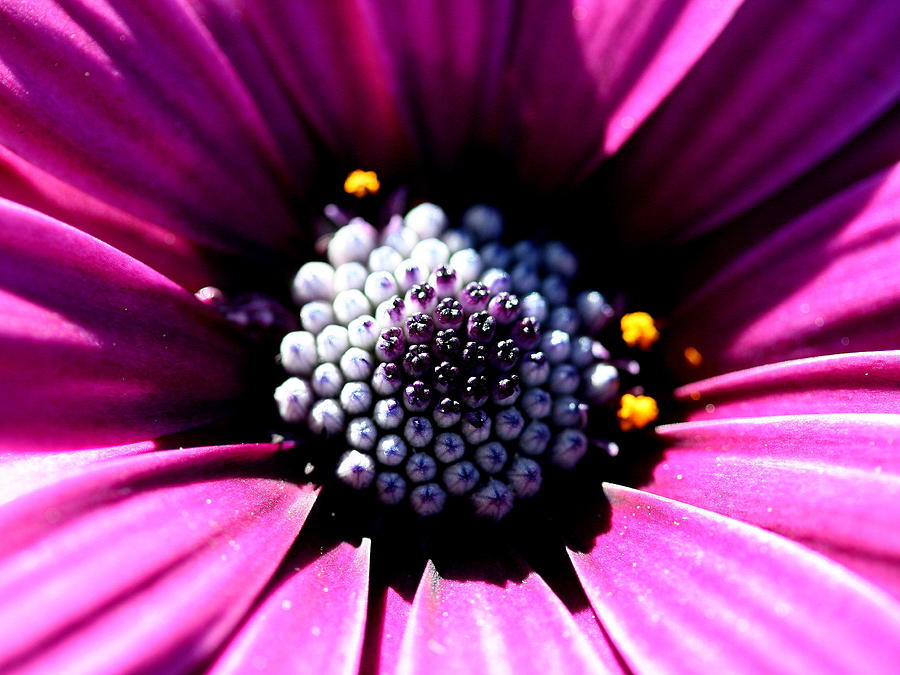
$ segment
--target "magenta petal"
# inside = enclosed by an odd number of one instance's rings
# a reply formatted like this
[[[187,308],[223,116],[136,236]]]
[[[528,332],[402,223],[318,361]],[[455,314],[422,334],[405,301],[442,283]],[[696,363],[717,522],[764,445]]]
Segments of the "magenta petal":
[[[397,674],[478,672],[483,673],[546,673],[550,672],[587,673],[605,672],[589,641],[581,632],[569,611],[536,573],[527,571],[520,580],[503,582],[445,578],[429,561],[418,588],[399,657]]]
[[[744,3],[728,26],[659,111],[623,151],[622,162],[616,171],[621,181],[616,192],[626,199],[622,214],[630,237],[657,237],[675,233],[685,236],[707,231],[755,205],[817,165],[866,128],[895,103],[900,93],[900,42],[896,38],[900,23],[894,0],[847,0],[816,4],[762,0]]]
[[[92,464],[118,458],[151,451],[157,448],[155,442],[145,441],[122,446],[55,452],[13,451],[0,451],[0,503],[6,502],[20,495],[59,481],[63,478],[79,473]]]
[[[324,552],[315,552],[316,557],[308,562],[291,555],[285,562],[284,568],[289,570],[253,613],[209,671],[216,675],[247,672],[248,665],[271,674],[304,672],[354,675],[358,672],[366,617],[368,589],[370,542],[366,540],[357,547],[342,542]]]
[[[234,251],[273,252],[295,233],[295,226],[284,188],[290,179],[279,149],[254,102],[188,2],[177,0],[156,1],[151,8],[137,1],[109,4],[37,0],[26,3],[4,2],[0,41],[5,47],[0,72],[0,142],[32,166],[117,209],[197,241]]]
[[[667,335],[675,354],[691,345],[703,355],[702,376],[783,360],[842,352],[894,349],[900,342],[900,228],[897,206],[900,201],[900,168],[895,168],[850,188],[743,253],[706,284],[674,314]]]
[[[227,326],[186,291],[139,262],[77,230],[14,203],[0,200],[0,329],[0,439],[6,449],[66,449],[117,444],[141,440],[203,424],[224,413],[239,392],[245,356]]]
[[[691,407],[686,417],[687,421],[776,415],[822,413],[900,413],[900,396],[897,391],[897,384],[900,380],[900,350],[823,356],[777,363],[730,373],[686,385],[676,390],[676,397]]]
[[[267,583],[302,526],[316,493],[279,480],[249,477],[248,473],[279,448],[271,445],[246,445],[155,452],[111,461],[0,507],[4,544],[0,558],[0,670],[62,672],[77,665],[80,672],[179,672],[201,664],[227,637]]]
[[[893,565],[895,584],[900,583],[900,532],[896,525],[900,518],[900,456],[895,443],[900,437],[900,415],[872,414],[842,414],[838,415],[803,415],[684,423],[660,427],[659,434],[669,446],[662,461],[655,467],[652,480],[644,489],[770,529],[806,543],[816,542],[865,561],[875,559]]]
[[[612,510],[608,531],[598,537],[590,553],[569,553],[587,593],[605,628],[630,666],[640,672],[755,673],[764,672],[893,673],[900,656],[900,612],[895,602],[840,566],[792,542],[765,531],[703,510],[621,486],[604,486]]]

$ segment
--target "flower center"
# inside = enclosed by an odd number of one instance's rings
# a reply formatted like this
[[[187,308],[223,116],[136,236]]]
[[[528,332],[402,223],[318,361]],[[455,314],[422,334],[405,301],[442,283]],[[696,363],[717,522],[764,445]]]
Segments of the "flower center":
[[[403,504],[422,517],[442,512],[451,500],[466,501],[475,515],[501,520],[518,501],[537,495],[548,473],[572,470],[589,451],[617,453],[617,445],[607,440],[612,432],[643,428],[657,417],[656,401],[638,391],[620,396],[624,370],[635,371],[634,361],[614,360],[597,337],[616,315],[599,291],[572,292],[579,261],[570,249],[558,242],[503,242],[503,216],[494,208],[479,204],[466,210],[458,227],[450,227],[444,210],[427,202],[392,220],[382,232],[358,217],[336,230],[327,242],[327,261],[307,262],[297,273],[291,290],[304,328],[283,336],[279,361],[289,376],[274,392],[281,420],[290,425],[302,425],[334,445],[333,476],[387,505]],[[620,317],[625,344],[646,349],[659,337],[652,317],[639,311]],[[354,171],[344,189],[354,194],[374,190],[377,179]]]

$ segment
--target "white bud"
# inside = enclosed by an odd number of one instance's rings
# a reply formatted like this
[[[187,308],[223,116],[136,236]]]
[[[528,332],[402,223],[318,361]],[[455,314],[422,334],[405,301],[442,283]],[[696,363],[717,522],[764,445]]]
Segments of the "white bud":
[[[313,373],[311,381],[312,388],[319,397],[326,398],[337,396],[344,384],[344,379],[341,373],[335,364],[327,362],[317,366]]]
[[[336,231],[329,242],[327,252],[329,260],[335,267],[348,262],[365,262],[371,251],[376,247],[377,233],[374,227],[360,219],[354,219],[349,223]]]
[[[368,275],[368,271],[366,267],[360,263],[356,262],[349,262],[341,265],[335,269],[333,284],[334,292],[338,293],[345,290],[356,289],[362,289]]]
[[[436,438],[434,448],[434,453],[438,460],[444,463],[451,463],[461,458],[465,451],[466,445],[462,437],[455,433],[447,432],[443,432]]]
[[[324,362],[337,362],[349,346],[349,333],[345,327],[333,324],[324,327],[318,335],[316,339],[317,345],[317,352],[320,360]]]
[[[368,451],[372,450],[375,446],[378,436],[378,431],[374,421],[369,418],[363,417],[357,417],[348,424],[346,435],[346,440],[350,446],[359,450]]]
[[[406,444],[401,437],[392,434],[382,437],[377,444],[376,456],[381,463],[390,466],[396,466],[403,462],[407,455],[407,448]]]
[[[468,461],[461,461],[450,466],[443,472],[442,477],[444,483],[450,493],[456,495],[460,495],[464,494],[473,488],[477,483],[480,477],[480,474],[475,465]]]
[[[572,469],[585,454],[587,450],[588,444],[586,436],[580,431],[573,429],[563,429],[557,436],[551,448],[551,460],[558,466],[564,469]]]
[[[499,472],[503,467],[508,459],[508,455],[505,448],[502,443],[496,442],[490,442],[478,447],[475,453],[475,462],[479,468],[490,474]]]
[[[368,351],[355,347],[351,347],[341,356],[340,363],[341,370],[348,380],[366,380],[372,375],[374,368],[374,356]]]
[[[318,362],[318,356],[315,336],[307,331],[294,331],[285,335],[281,342],[280,349],[281,364],[288,373],[295,375],[308,375]]]
[[[410,256],[411,259],[427,270],[433,270],[437,267],[447,263],[450,257],[450,251],[446,244],[440,240],[435,238],[428,238],[420,241],[414,248]]]
[[[509,469],[506,475],[512,489],[517,497],[529,497],[534,495],[539,491],[542,481],[542,474],[540,466],[537,462],[529,458],[519,456],[515,456],[512,461]]]
[[[333,306],[335,316],[339,322],[346,325],[352,320],[362,315],[367,314],[372,311],[371,304],[364,293],[356,288],[339,292],[334,299]]]
[[[381,331],[380,327],[374,318],[369,315],[363,315],[351,321],[348,326],[348,337],[350,345],[364,349],[370,350],[375,346]]]
[[[372,251],[368,260],[368,267],[373,272],[383,271],[392,272],[402,261],[404,256],[396,249],[390,246],[379,246]]]
[[[410,495],[410,503],[414,511],[421,516],[429,516],[434,515],[443,510],[446,500],[446,493],[441,487],[434,483],[427,483],[415,488]]]
[[[412,455],[407,462],[406,467],[406,473],[413,482],[418,483],[430,480],[435,476],[437,468],[435,461],[431,456],[424,452],[420,452]]]
[[[382,503],[389,504],[396,504],[403,500],[407,489],[407,485],[405,481],[399,474],[392,472],[383,472],[378,475],[376,479],[376,488],[379,499]]]
[[[532,421],[525,428],[519,437],[518,442],[520,449],[524,452],[530,455],[535,456],[542,454],[545,450],[551,438],[551,432],[549,427],[542,422],[536,421]]]
[[[340,398],[341,405],[348,414],[359,414],[368,410],[371,406],[373,397],[371,389],[366,383],[360,382],[349,382],[341,389]]]
[[[334,313],[330,302],[319,301],[307,302],[301,309],[300,316],[302,325],[308,331],[316,335],[327,326],[334,322]]]
[[[327,263],[318,261],[305,263],[296,274],[292,286],[292,297],[298,306],[313,300],[331,300],[333,296],[333,286],[334,268]]]
[[[509,513],[512,508],[514,499],[513,494],[509,487],[501,481],[494,479],[489,479],[486,485],[472,494],[471,500],[476,514],[480,516],[499,520]]]
[[[604,363],[598,363],[589,369],[585,378],[585,395],[593,404],[601,404],[610,400],[618,392],[619,386],[619,381],[618,370],[610,364]]]
[[[365,295],[372,303],[377,304],[381,303],[398,293],[399,288],[393,274],[388,271],[376,271],[369,275],[365,283],[364,290]]]
[[[344,413],[337,401],[329,398],[321,400],[315,403],[312,408],[309,415],[308,425],[313,432],[319,434],[334,435],[342,431],[344,427]]]
[[[351,450],[343,454],[340,459],[336,472],[338,477],[347,484],[358,489],[362,489],[369,486],[375,478],[375,467],[374,462],[370,456],[355,450]]]
[[[449,260],[449,264],[456,272],[460,285],[462,286],[478,279],[483,267],[481,257],[478,252],[471,248],[465,248],[454,253]]]
[[[444,211],[437,205],[430,203],[423,203],[415,207],[408,212],[404,219],[404,225],[415,233],[421,238],[438,237],[447,226],[448,220]]]
[[[281,418],[288,423],[294,424],[302,422],[307,418],[314,399],[313,393],[309,383],[293,376],[276,388],[274,396]]]

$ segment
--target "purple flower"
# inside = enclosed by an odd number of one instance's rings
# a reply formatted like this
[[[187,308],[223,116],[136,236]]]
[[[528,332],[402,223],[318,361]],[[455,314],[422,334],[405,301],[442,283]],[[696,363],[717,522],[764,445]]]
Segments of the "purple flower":
[[[897,103],[900,98],[900,12],[891,0],[564,2],[320,2],[4,0],[0,5],[0,406],[0,670],[7,672],[582,672],[891,672],[900,660],[900,394],[900,182]],[[375,168],[385,193],[402,184],[457,211],[478,200],[502,203],[517,237],[543,224],[577,251],[592,283],[610,282],[664,317],[658,346],[667,365],[645,361],[635,378],[662,371],[675,382],[674,395],[661,398],[660,453],[622,443],[619,456],[581,467],[497,524],[450,513],[433,529],[407,514],[379,521],[362,494],[315,482],[328,443],[300,434],[296,442],[259,442],[272,399],[254,387],[269,378],[272,354],[240,330],[285,319],[262,295],[247,295],[224,314],[193,295],[204,286],[283,297],[320,234],[315,216],[355,167]],[[329,465],[344,482],[431,513],[453,502],[434,477],[444,457],[454,469],[445,480],[489,516],[506,514],[511,486],[529,494],[542,465],[487,442],[469,461],[460,435],[416,443],[440,420],[480,436],[492,405],[528,413],[495,421],[511,438],[527,420],[553,414],[542,395],[520,393],[515,368],[537,348],[531,322],[541,303],[500,295],[508,285],[532,283],[528,268],[490,276],[491,292],[442,303],[416,269],[405,269],[414,291],[384,315],[415,305],[416,323],[377,337],[365,322],[354,325],[357,352],[292,398],[299,419],[312,389],[337,392],[310,427],[352,433],[356,446]],[[374,405],[375,423],[400,425],[385,443],[337,416],[387,395],[340,379],[371,370],[403,403]],[[338,324],[407,276],[396,274],[332,304],[307,309],[303,323]],[[622,363],[587,376],[597,396],[631,366]],[[451,393],[463,380],[477,411],[465,411]],[[433,389],[423,378],[437,353],[446,362]],[[583,412],[574,399],[563,428],[576,435]],[[561,393],[582,375],[576,368],[555,376]],[[546,343],[568,354],[571,330]],[[337,330],[322,349],[337,349],[351,333]],[[552,282],[542,292],[563,298],[569,286]],[[605,366],[616,358],[598,348],[588,356]],[[432,283],[456,288],[445,270]]]

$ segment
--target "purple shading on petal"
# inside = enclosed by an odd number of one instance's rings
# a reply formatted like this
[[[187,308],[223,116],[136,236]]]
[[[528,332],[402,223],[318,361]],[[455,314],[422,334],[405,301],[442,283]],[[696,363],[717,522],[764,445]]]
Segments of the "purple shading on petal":
[[[589,598],[615,645],[636,672],[654,672],[671,669],[673,663],[683,673],[846,672],[893,673],[900,656],[900,610],[894,601],[844,568],[782,537],[704,510],[631,489],[607,484],[604,488],[612,508],[608,531],[598,536],[590,552],[569,554]]]
[[[200,425],[224,413],[239,394],[245,354],[228,326],[189,293],[137,261],[75,229],[13,203],[0,200],[0,376],[0,439],[6,449],[67,449],[138,441]]]
[[[244,445],[155,452],[109,461],[0,507],[4,541],[0,561],[0,668],[60,673],[77,663],[82,672],[136,671],[171,672],[194,669],[208,659],[238,624],[274,572],[302,526],[317,493],[280,480],[247,476],[278,449],[276,445]]]
[[[770,529],[804,543],[843,552],[842,561],[857,568],[854,559],[865,569],[873,560],[894,567],[891,575],[880,574],[873,580],[877,583],[887,582],[894,592],[900,591],[900,531],[896,526],[900,518],[900,456],[897,444],[900,434],[900,414],[838,414],[834,415],[803,415],[695,422],[663,426],[658,431],[669,447],[644,489]]]

